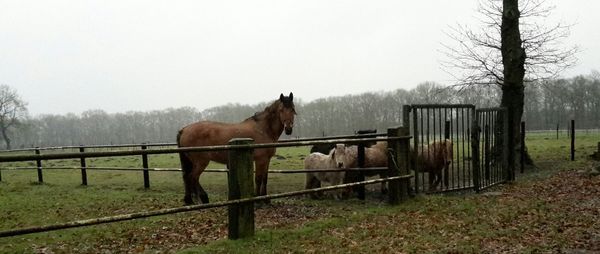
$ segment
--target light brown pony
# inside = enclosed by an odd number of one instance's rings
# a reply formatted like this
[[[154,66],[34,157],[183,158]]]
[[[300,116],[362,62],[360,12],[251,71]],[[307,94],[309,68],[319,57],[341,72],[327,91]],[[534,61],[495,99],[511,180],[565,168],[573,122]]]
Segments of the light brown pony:
[[[422,172],[429,172],[429,191],[435,191],[437,187],[441,182],[442,178],[442,171],[445,169],[449,169],[453,159],[453,142],[448,139],[436,141],[424,146],[418,150],[417,161],[417,167],[421,167]],[[413,148],[411,146],[411,153],[413,152]]]
[[[376,167],[387,167],[388,163],[387,150],[387,141],[380,141],[369,147],[365,147],[365,168]],[[340,146],[336,146],[336,153],[349,157],[346,159],[341,159],[346,161],[346,165],[343,165],[343,168],[358,168],[358,146],[354,145],[350,146]],[[359,172],[354,172],[347,172],[344,181],[346,183],[357,182],[360,176]],[[376,172],[370,171],[366,171],[362,173],[365,176],[373,176],[378,175],[382,178],[386,178],[388,173],[384,171]],[[381,182],[381,190],[382,194],[387,193],[387,186],[385,182]],[[341,153],[339,149],[345,149],[345,153]]]
[[[281,94],[280,98],[267,107],[262,112],[258,112],[240,123],[235,124],[207,121],[202,121],[191,124],[181,129],[177,136],[178,147],[190,147],[220,145],[226,145],[232,138],[252,138],[255,143],[272,143],[277,141],[284,130],[287,135],[291,135],[296,113],[292,93],[287,97]],[[188,152],[180,153],[180,158],[185,188],[184,204],[192,204],[199,199],[203,203],[209,203],[208,195],[199,183],[199,177],[211,160],[223,164],[228,164],[228,151],[213,151],[209,152]],[[255,165],[255,181],[256,195],[266,195],[268,169],[271,157],[276,153],[276,148],[254,149],[253,158]]]

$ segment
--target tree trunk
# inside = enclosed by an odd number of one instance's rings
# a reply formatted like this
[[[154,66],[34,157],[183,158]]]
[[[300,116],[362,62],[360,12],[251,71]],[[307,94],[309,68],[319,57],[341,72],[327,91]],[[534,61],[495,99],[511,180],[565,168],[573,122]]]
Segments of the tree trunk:
[[[0,131],[5,142],[6,146],[5,145],[6,150],[10,150],[11,148],[11,141],[7,133],[7,128],[0,128]]]
[[[503,8],[501,30],[501,48],[503,67],[503,73],[501,106],[507,108],[508,114],[508,145],[509,149],[508,154],[508,166],[510,171],[514,173],[517,152],[521,146],[519,133],[521,119],[523,114],[524,98],[524,85],[523,81],[525,72],[524,66],[526,57],[525,51],[522,47],[522,41],[520,36],[519,23],[520,14],[518,7],[518,0],[503,0]]]

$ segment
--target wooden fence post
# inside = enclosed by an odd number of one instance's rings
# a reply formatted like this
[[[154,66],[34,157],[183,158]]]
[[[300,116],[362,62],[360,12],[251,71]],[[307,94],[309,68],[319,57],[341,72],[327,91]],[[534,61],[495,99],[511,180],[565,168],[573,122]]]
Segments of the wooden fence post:
[[[364,168],[365,164],[365,147],[363,143],[359,143],[357,149],[357,164],[358,168]],[[358,200],[365,200],[365,185],[361,185],[356,187],[357,189]],[[363,171],[359,171],[358,174],[358,180],[356,181],[365,181],[365,176]]]
[[[571,161],[574,161],[575,159],[575,120],[571,120]]]
[[[228,179],[228,186],[229,190],[228,195],[228,200],[237,200],[237,199],[254,197],[254,187],[253,152],[251,148],[239,148],[229,150],[229,155],[228,166],[229,170]],[[230,205],[228,208],[228,239],[235,239],[253,236],[255,232],[254,217],[254,202]],[[245,145],[253,143],[253,139],[243,138],[239,138],[230,140],[229,145]]]
[[[38,181],[39,183],[43,183],[42,165],[42,164],[40,159],[37,159],[36,162],[37,167]],[[35,152],[36,155],[39,155],[40,153],[40,151],[39,147],[36,147]]]
[[[365,144],[360,142],[357,146],[357,164],[358,168],[364,168],[365,166]],[[359,200],[364,200],[365,198],[365,185],[360,185],[356,187],[357,195]],[[376,133],[377,129],[372,129],[374,130],[358,130],[357,133],[359,135],[365,134]],[[358,174],[358,180],[356,181],[365,181],[365,175],[363,171],[359,171]]]
[[[394,177],[400,175],[399,169],[400,165],[396,165],[396,163],[401,164],[398,160],[399,150],[399,144],[398,140],[389,140],[388,143],[388,177]],[[402,199],[401,194],[400,185],[399,181],[388,181],[388,201],[390,205],[395,205],[399,204]],[[399,136],[399,128],[387,128],[387,134],[388,138],[391,138]]]
[[[148,155],[144,153],[143,155],[142,153],[143,174],[144,182],[144,188],[147,189],[150,187],[149,173],[148,166]],[[141,147],[142,150],[146,150],[147,148],[147,147],[144,143]]]
[[[388,177],[391,177],[409,174],[408,163],[409,145],[410,139],[403,139],[399,140],[388,140]],[[407,200],[409,196],[410,181],[409,177],[404,179],[391,181],[388,182],[388,200],[389,204],[394,205],[398,204],[402,201]],[[387,133],[388,137],[409,136],[409,127],[400,127],[398,128],[388,128]]]
[[[86,168],[87,170],[85,157],[80,158],[81,171],[82,181],[82,185],[87,185],[87,175]],[[85,152],[85,148],[82,146],[81,145],[79,149],[80,153],[84,153]]]

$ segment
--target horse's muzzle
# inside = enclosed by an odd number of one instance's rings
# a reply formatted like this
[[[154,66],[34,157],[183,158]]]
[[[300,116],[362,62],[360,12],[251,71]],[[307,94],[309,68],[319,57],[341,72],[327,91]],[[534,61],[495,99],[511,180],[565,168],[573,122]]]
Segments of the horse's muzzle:
[[[285,127],[285,134],[287,135],[291,135],[292,133],[292,127]]]

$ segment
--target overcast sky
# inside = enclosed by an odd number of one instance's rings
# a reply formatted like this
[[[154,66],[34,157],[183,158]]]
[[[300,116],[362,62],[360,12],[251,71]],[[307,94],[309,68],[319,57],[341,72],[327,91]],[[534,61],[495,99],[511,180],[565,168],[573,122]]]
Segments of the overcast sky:
[[[293,92],[295,97],[307,102],[318,98],[374,91],[390,91],[400,88],[410,89],[427,80],[449,85],[450,78],[440,67],[442,43],[449,38],[443,33],[456,24],[474,24],[476,0],[368,1],[340,0],[336,1],[320,0],[288,1],[284,0],[180,1],[124,1],[54,0],[50,1],[0,0],[0,83],[12,86],[28,104],[31,115],[77,113],[92,109],[101,109],[110,112],[143,111],[188,106],[204,109],[229,103],[255,104],[276,99],[282,93]],[[575,24],[569,42],[581,46],[578,66],[563,75],[568,77],[600,69],[600,0],[547,1],[556,5],[555,17]]]

